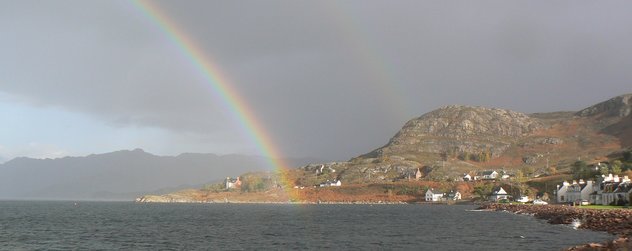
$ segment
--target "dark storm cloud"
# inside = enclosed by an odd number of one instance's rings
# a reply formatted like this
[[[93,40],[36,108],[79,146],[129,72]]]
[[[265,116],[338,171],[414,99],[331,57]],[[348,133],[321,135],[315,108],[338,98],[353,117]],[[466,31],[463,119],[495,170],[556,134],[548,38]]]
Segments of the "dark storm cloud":
[[[344,159],[380,147],[409,119],[441,106],[454,103],[500,107],[526,112],[577,110],[610,97],[631,91],[632,38],[629,2],[526,1],[522,2],[488,1],[400,1],[396,2],[372,1],[186,1],[162,1],[156,2],[205,52],[219,67],[249,104],[285,154]],[[194,68],[155,27],[127,2],[96,2],[74,1],[25,3],[17,0],[0,8],[0,29],[5,39],[0,40],[0,91],[29,97],[35,102],[89,114],[119,126],[137,125],[165,128],[174,132],[208,134],[231,130],[236,124]]]

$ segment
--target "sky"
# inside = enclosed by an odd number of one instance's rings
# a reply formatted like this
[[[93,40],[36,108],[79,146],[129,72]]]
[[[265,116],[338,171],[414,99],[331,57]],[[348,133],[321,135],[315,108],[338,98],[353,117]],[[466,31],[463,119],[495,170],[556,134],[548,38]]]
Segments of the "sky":
[[[504,108],[526,113],[578,110],[632,90],[632,1],[387,1],[369,0],[323,1],[268,0],[264,1],[151,1],[187,38],[199,46],[203,58],[213,63],[253,114],[274,147],[283,157],[309,157],[333,160],[345,160],[384,145],[407,121],[445,105],[456,104]],[[55,1],[7,0],[0,2],[0,80],[0,163],[16,157],[52,158],[139,148],[158,155],[175,155],[185,152],[261,155],[261,150],[208,81],[166,34],[131,1],[95,1],[65,0]]]

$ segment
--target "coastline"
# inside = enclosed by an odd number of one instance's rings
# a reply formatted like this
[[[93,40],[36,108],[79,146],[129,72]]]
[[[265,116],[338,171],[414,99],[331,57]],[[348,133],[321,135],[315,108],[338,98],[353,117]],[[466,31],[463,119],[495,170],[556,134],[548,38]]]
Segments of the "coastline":
[[[614,235],[615,239],[599,243],[589,243],[582,245],[568,248],[567,250],[632,250],[632,210],[628,209],[610,209],[606,210],[600,209],[588,209],[562,205],[535,205],[519,204],[515,205],[511,204],[483,204],[477,209],[481,210],[500,211],[505,211],[517,214],[524,214],[531,215],[538,219],[546,220],[551,224],[568,224],[579,223],[578,228],[596,231],[607,232]]]

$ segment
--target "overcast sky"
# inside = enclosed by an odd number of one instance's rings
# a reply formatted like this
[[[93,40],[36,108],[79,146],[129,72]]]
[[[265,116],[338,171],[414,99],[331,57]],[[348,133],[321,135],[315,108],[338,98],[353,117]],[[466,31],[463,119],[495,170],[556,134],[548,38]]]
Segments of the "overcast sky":
[[[632,1],[386,1],[376,0],[318,1],[206,1],[158,1],[154,2],[185,34],[202,48],[206,58],[218,65],[230,84],[247,102],[283,156],[345,160],[384,145],[407,120],[448,104],[458,104],[505,108],[527,113],[579,109],[621,94],[632,92]],[[45,1],[3,0],[0,6],[0,162],[19,156],[43,158],[106,152],[123,149],[142,148],[155,154],[173,155],[185,152],[260,154],[257,149],[201,75],[160,29],[129,1]]]

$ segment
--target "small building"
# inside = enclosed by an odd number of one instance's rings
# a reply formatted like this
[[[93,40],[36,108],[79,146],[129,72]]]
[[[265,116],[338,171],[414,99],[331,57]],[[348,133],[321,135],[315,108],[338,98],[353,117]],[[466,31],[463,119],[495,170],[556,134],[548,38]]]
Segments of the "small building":
[[[461,179],[464,181],[472,181],[473,179],[471,175],[469,174],[464,174],[463,178]]]
[[[339,180],[335,180],[329,184],[331,185],[329,186],[333,186],[340,187],[341,185],[341,181]]]
[[[585,181],[582,179],[578,180],[580,181],[573,181],[573,183],[569,185],[566,192],[567,202],[576,202],[584,200],[588,201],[590,198],[590,194],[594,193],[593,188],[593,181]]]
[[[421,173],[420,168],[417,168],[417,171],[415,173],[415,180],[420,180],[422,176],[422,171]]]
[[[328,180],[326,182],[322,183],[319,184],[319,187],[328,187],[332,186],[339,187],[341,186],[341,182],[340,180],[336,180],[332,181]]]
[[[461,200],[461,193],[457,191],[453,191],[453,190],[446,194],[445,193],[444,199],[450,201],[452,201]]]
[[[571,184],[566,181],[564,181],[562,185],[563,186],[557,185],[556,190],[556,199],[557,203],[565,203],[569,202],[568,199],[566,192],[567,193],[568,188],[570,185]]]
[[[240,177],[238,177],[235,179],[233,179],[229,177],[227,177],[225,181],[225,189],[231,189],[240,188],[242,183],[240,179]]]
[[[498,172],[494,171],[485,171],[483,172],[482,172],[480,176],[481,176],[483,180],[495,180],[498,176]]]
[[[491,195],[489,196],[489,200],[492,201],[498,201],[509,198],[509,196],[505,190],[501,187],[498,187],[493,190]]]
[[[437,189],[429,188],[431,189],[428,189],[425,195],[425,201],[429,201],[433,202],[440,201],[442,200],[444,196],[444,192],[441,191]]]

